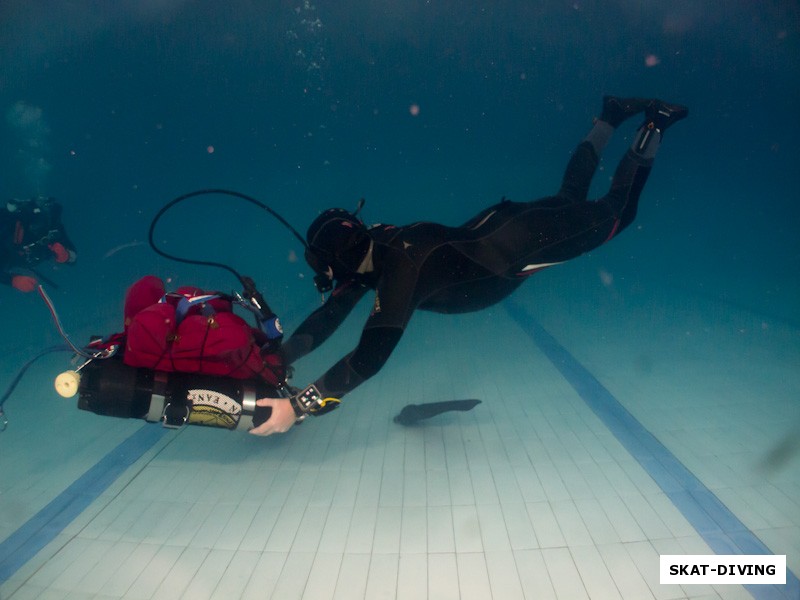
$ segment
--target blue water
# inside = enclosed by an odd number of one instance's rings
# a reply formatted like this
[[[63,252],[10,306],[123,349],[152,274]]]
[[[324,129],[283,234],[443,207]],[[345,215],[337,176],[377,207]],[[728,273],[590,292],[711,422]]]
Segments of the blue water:
[[[798,180],[800,117],[800,9],[796,2],[612,1],[373,2],[127,0],[115,2],[38,2],[2,0],[0,12],[0,199],[49,194],[65,204],[65,224],[80,253],[75,267],[42,266],[42,273],[58,285],[47,288],[75,341],[120,329],[123,292],[134,279],[151,272],[173,282],[231,290],[237,283],[224,271],[172,262],[157,256],[146,244],[151,219],[162,205],[179,194],[208,187],[233,189],[268,203],[302,232],[319,211],[332,205],[353,208],[365,197],[364,220],[402,224],[424,219],[457,225],[502,196],[525,201],[555,192],[571,151],[589,129],[605,94],[658,97],[690,106],[690,117],[668,131],[642,198],[636,223],[612,243],[569,265],[541,274],[541,296],[558,303],[560,290],[581,291],[575,278],[604,276],[636,289],[707,299],[792,328],[787,340],[796,345],[800,314],[800,262]],[[318,300],[296,239],[268,215],[227,196],[195,199],[166,215],[155,236],[164,249],[188,257],[228,263],[254,278],[290,331]],[[0,373],[7,382],[29,355],[60,341],[37,295],[0,288],[0,307],[5,315]],[[621,126],[606,153],[591,193],[600,197],[637,123]],[[50,407],[30,408],[37,423],[16,421],[16,428],[54,427]],[[664,300],[633,293],[626,308],[655,309]],[[32,467],[51,468],[54,458],[31,451]],[[46,380],[61,367],[54,357],[40,373]],[[123,440],[134,424],[116,423],[115,435]],[[42,385],[35,377],[24,382],[23,394]],[[80,440],[60,445],[80,454]],[[93,426],[81,421],[80,432],[93,436]],[[63,404],[59,416],[75,411]]]
[[[530,199],[554,192],[571,149],[588,130],[603,93],[662,97],[691,107],[691,118],[669,132],[643,199],[638,226],[603,251],[625,275],[671,282],[797,320],[799,259],[795,168],[798,163],[798,11],[796,3],[706,2],[563,2],[411,3],[195,2],[182,1],[33,3],[6,0],[0,10],[0,108],[4,113],[0,197],[52,194],[66,205],[66,223],[81,253],[75,272],[55,272],[61,304],[96,302],[97,294],[124,289],[134,270],[181,277],[187,270],[160,263],[145,246],[131,246],[103,259],[117,245],[144,240],[150,218],[164,202],[183,192],[208,186],[233,188],[268,202],[300,229],[324,207],[349,206],[366,197],[366,220],[405,223],[423,218],[457,224],[497,198]],[[223,199],[183,209],[161,231],[174,250],[233,261],[268,288],[290,286],[278,309],[292,310],[295,295],[308,292],[307,268],[286,258],[298,244],[273,220]],[[610,172],[636,124],[627,123],[605,155]],[[2,301],[29,315],[37,308],[5,292]],[[599,175],[595,192],[601,195],[607,180]],[[202,273],[212,282],[227,275]]]

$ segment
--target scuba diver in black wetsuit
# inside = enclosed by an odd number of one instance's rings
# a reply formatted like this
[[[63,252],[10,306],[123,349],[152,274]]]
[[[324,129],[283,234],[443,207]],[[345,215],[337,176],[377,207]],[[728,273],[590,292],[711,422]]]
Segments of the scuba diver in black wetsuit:
[[[289,398],[262,398],[257,405],[272,407],[272,418],[250,432],[262,436],[286,431],[309,414],[321,415],[339,406],[340,398],[380,370],[397,344],[415,309],[446,313],[476,311],[505,299],[530,275],[542,269],[578,257],[615,237],[635,219],[640,194],[649,174],[665,130],[688,115],[688,108],[656,100],[605,96],[601,115],[570,159],[558,194],[530,202],[500,201],[457,228],[423,221],[402,227],[383,225],[367,228],[355,214],[342,209],[328,209],[308,227],[306,259],[317,274],[314,281],[323,294],[337,284],[325,303],[305,320],[283,346],[288,365],[321,345],[338,327],[369,288],[375,290],[374,305],[357,346],[314,383]],[[595,202],[587,201],[588,190],[602,152],[616,127],[628,118],[644,111],[645,120],[617,168],[608,193]]]
[[[62,206],[52,198],[41,198],[9,201],[4,209],[0,209],[0,283],[11,286],[22,292],[32,292],[38,284],[34,267],[44,261],[51,259],[60,264],[73,264],[77,257],[75,247],[69,238],[61,221]]]

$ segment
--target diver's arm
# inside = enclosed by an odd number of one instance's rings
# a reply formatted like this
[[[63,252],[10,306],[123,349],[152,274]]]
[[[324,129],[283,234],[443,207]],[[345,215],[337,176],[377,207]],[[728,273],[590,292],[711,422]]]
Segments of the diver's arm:
[[[359,343],[353,351],[341,359],[313,384],[323,397],[339,399],[354,389],[365,380],[373,376],[382,368],[399,341],[408,323],[416,305],[414,294],[417,271],[413,263],[404,262],[393,265],[391,277],[382,277],[377,284],[373,309],[362,331]]]
[[[402,335],[403,329],[398,327],[374,327],[365,330],[356,349],[338,362],[313,384],[291,398],[262,398],[257,400],[256,405],[271,408],[271,416],[266,422],[250,430],[251,434],[265,436],[277,433],[284,433],[308,414],[321,415],[337,407],[342,396],[379,371],[386,361]]]
[[[290,398],[262,398],[257,400],[257,405],[272,408],[271,416],[266,422],[251,430],[251,434],[264,436],[288,431],[295,423],[309,414],[319,416],[337,407],[341,397],[378,372],[398,343],[415,307],[414,295],[416,274],[414,265],[409,264],[407,269],[392,269],[393,277],[381,279],[377,286],[373,310],[362,332],[358,347],[339,361],[314,383]]]
[[[287,364],[291,364],[320,346],[339,327],[365,293],[368,288],[351,281],[338,286],[324,304],[313,312],[304,320],[283,345],[283,351]]]
[[[386,362],[399,341],[403,333],[403,329],[399,327],[371,327],[363,331],[358,345],[355,350],[340,360],[322,376],[314,384],[324,398],[331,397],[339,399],[354,389],[363,382],[377,373]]]
[[[401,260],[390,265],[391,277],[381,277],[376,285],[373,309],[363,328],[359,342],[355,349],[340,360],[311,386],[317,389],[322,398],[332,398],[339,399],[354,389],[364,381],[377,373],[383,366],[399,341],[413,313],[417,303],[415,294],[418,270],[415,265],[401,256]],[[324,411],[310,411],[320,415]]]

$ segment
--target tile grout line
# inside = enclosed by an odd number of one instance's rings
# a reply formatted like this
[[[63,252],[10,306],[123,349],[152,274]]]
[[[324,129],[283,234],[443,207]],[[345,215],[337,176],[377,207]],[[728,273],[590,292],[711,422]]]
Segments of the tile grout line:
[[[0,543],[0,585],[4,584],[23,566],[56,537],[130,467],[160,440],[166,430],[162,427],[146,424],[132,434],[113,449],[57,496]]]
[[[713,551],[718,554],[772,554],[768,547],[751,531],[690,471],[649,431],[574,357],[519,304],[509,300],[503,303],[511,317],[534,342],[595,414],[652,478]],[[771,598],[800,598],[800,579],[787,567],[786,585],[744,585],[757,600]]]

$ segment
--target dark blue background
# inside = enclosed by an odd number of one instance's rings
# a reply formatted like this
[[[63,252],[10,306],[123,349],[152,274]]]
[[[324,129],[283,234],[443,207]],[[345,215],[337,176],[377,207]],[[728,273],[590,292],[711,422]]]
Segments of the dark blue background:
[[[80,263],[72,270],[45,271],[61,284],[53,296],[78,331],[117,320],[122,292],[133,279],[148,272],[225,289],[235,284],[222,272],[164,262],[143,245],[118,246],[145,240],[150,219],[162,204],[178,194],[205,187],[226,187],[253,195],[277,209],[302,232],[318,211],[333,204],[353,208],[360,197],[366,197],[365,220],[404,223],[425,219],[457,224],[504,195],[520,201],[554,193],[572,148],[585,135],[605,93],[661,97],[691,106],[691,117],[668,132],[644,195],[637,223],[613,243],[576,262],[537,276],[556,286],[560,278],[593,277],[599,269],[652,289],[690,291],[798,323],[800,268],[798,188],[798,48],[800,13],[796,2],[632,1],[521,2],[387,1],[302,2],[210,1],[39,2],[6,0],[0,4],[0,109],[7,116],[2,125],[0,197],[48,194],[64,201],[68,227],[80,250]],[[290,259],[302,249],[274,220],[247,205],[220,196],[177,209],[166,217],[157,237],[174,252],[231,262],[257,279],[279,312],[300,315],[315,299],[307,267]],[[608,151],[592,192],[600,196],[636,125],[626,122]],[[32,297],[1,289],[0,303],[30,318],[43,318],[42,309]],[[50,325],[42,320],[42,328],[25,328],[33,346],[40,346]]]

